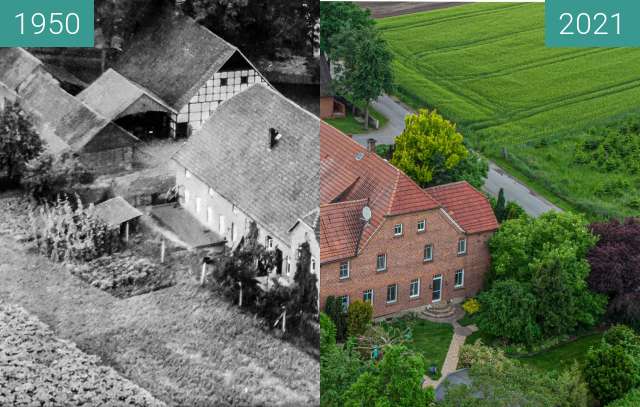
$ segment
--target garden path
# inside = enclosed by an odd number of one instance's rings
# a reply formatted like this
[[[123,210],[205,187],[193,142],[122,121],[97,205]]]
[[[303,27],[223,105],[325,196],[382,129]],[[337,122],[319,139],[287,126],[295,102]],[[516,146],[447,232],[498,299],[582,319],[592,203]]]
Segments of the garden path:
[[[441,322],[450,323],[454,329],[454,334],[451,341],[445,360],[441,369],[441,375],[438,380],[434,380],[428,376],[424,377],[423,387],[431,386],[431,387],[435,388],[451,373],[455,372],[457,369],[460,349],[464,344],[467,337],[479,329],[474,325],[462,326],[457,321],[465,315],[459,307],[456,307],[456,311],[454,315],[446,319],[434,319],[422,316],[426,319],[435,322]]]

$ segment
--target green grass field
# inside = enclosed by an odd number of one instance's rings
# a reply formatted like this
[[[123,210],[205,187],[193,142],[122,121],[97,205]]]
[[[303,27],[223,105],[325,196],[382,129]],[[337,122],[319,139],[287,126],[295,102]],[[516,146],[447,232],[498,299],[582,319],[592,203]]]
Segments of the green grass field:
[[[533,356],[518,358],[521,362],[544,371],[556,370],[561,371],[568,369],[576,362],[580,364],[584,363],[589,348],[597,345],[602,340],[602,334],[597,333],[585,336],[571,342],[563,344],[549,350]]]
[[[623,173],[605,173],[574,164],[573,159],[576,143],[583,138],[585,129],[613,122],[640,113],[640,49],[547,49],[544,43],[544,4],[480,4],[476,3],[445,9],[377,20],[378,26],[389,43],[395,57],[394,64],[398,95],[411,106],[434,108],[457,124],[471,145],[489,157],[514,168],[539,187],[565,200],[572,206],[593,215],[632,215],[638,212],[631,203],[640,196],[640,176]],[[604,196],[594,193],[616,178],[630,180],[631,187],[621,196]],[[503,147],[508,155],[503,157]]]
[[[347,109],[346,117],[340,118],[325,119],[325,121],[346,134],[362,134],[377,130],[371,127],[367,130],[364,129],[364,123],[356,120],[349,109]],[[370,115],[379,121],[379,128],[383,128],[388,122],[388,118],[374,109],[370,107],[369,111]]]

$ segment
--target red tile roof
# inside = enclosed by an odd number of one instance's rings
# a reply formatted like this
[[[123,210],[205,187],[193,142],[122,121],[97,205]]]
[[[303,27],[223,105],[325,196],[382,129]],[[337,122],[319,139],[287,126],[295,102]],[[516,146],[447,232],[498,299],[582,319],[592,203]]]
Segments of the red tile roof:
[[[469,234],[491,231],[498,229],[499,224],[489,203],[485,196],[465,181],[445,185],[428,188],[425,191],[438,200],[449,215]]]
[[[330,125],[322,122],[320,130],[321,179],[320,186],[320,234],[321,264],[355,256],[382,223],[385,217],[440,208],[443,207],[460,227],[468,234],[497,229],[498,225],[488,202],[484,196],[465,182],[423,190],[405,174],[377,155],[369,151]],[[362,218],[362,208],[366,205],[371,209],[372,217],[367,226]]]

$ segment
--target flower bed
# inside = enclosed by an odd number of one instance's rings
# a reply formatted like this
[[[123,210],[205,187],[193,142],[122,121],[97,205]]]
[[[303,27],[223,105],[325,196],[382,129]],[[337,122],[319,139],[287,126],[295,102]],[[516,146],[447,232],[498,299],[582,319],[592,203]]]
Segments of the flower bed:
[[[75,344],[56,338],[47,326],[21,308],[0,302],[0,406],[38,406],[42,405],[63,406],[97,405],[158,406],[164,405],[145,390],[118,375],[113,369],[99,365],[99,358],[85,354],[76,348]]]

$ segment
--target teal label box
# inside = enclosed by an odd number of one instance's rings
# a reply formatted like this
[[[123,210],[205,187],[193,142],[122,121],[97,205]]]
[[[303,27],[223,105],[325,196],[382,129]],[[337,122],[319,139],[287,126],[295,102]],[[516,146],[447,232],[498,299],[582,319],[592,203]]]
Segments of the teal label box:
[[[545,0],[545,40],[547,47],[640,47],[640,1],[634,0]]]
[[[0,0],[0,47],[94,47],[94,0]]]

